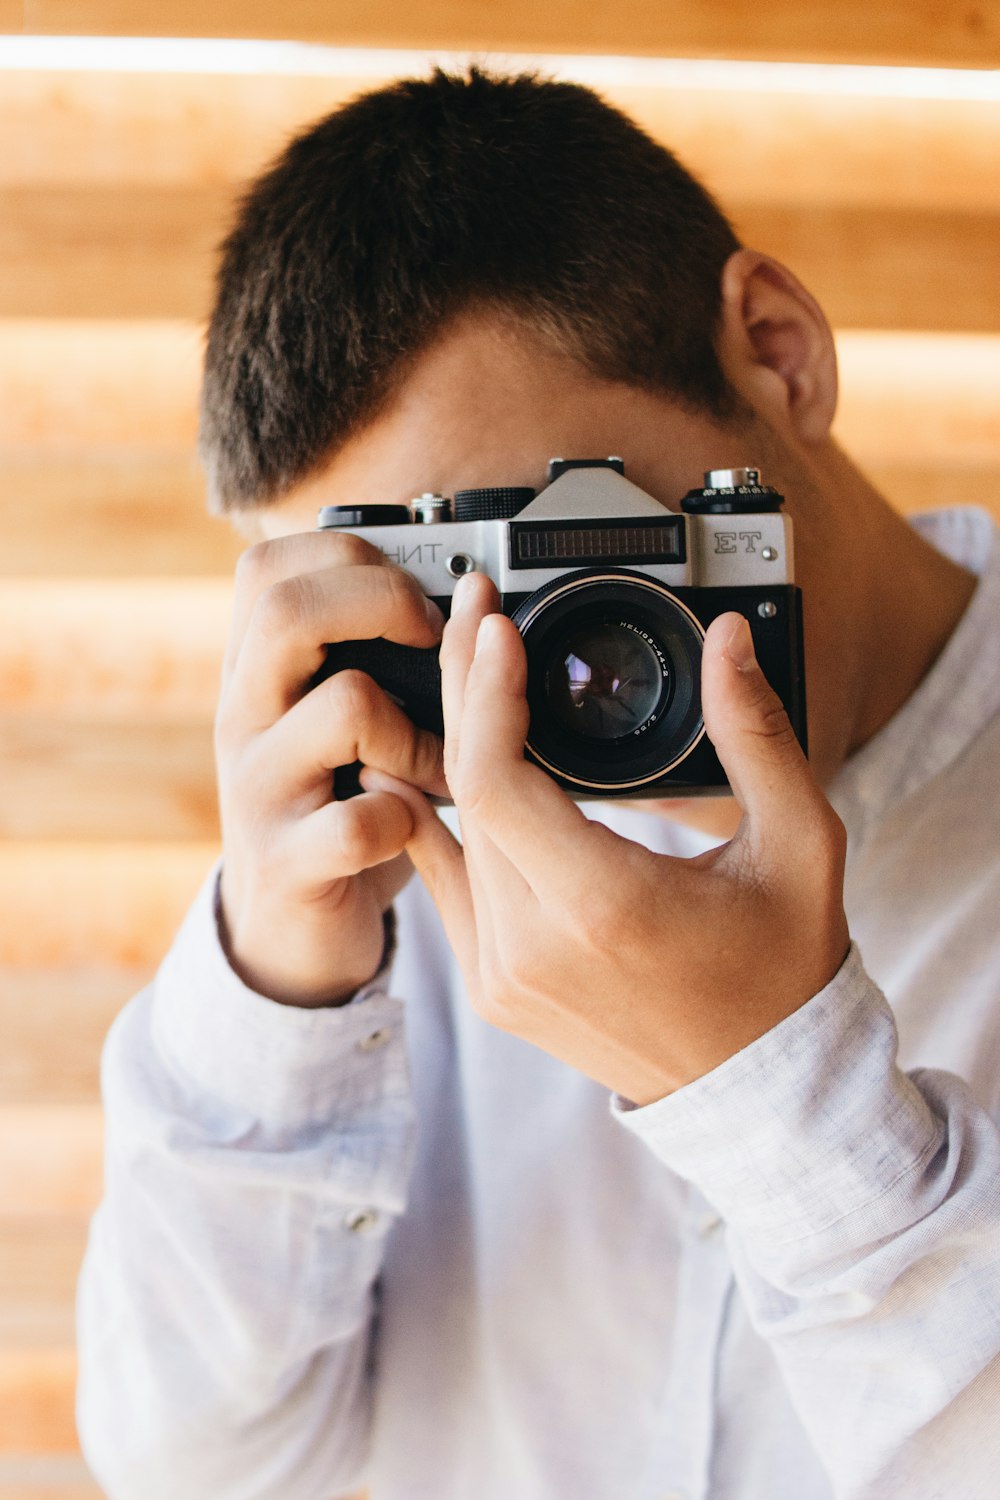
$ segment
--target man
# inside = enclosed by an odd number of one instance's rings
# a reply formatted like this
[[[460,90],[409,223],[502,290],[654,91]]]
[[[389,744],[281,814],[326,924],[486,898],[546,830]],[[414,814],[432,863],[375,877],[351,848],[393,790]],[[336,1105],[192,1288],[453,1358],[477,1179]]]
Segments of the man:
[[[217,728],[224,854],[154,983],[118,1020],[107,1046],[108,1178],[83,1277],[81,1425],[87,1454],[110,1497],[323,1500],[368,1482],[374,1500],[695,1499],[982,1500],[995,1493],[1000,1334],[997,1031],[998,558],[988,518],[959,512],[909,528],[830,440],[837,372],[823,313],[788,270],[740,244],[711,200],[671,157],[583,89],[475,74],[405,83],[362,98],[303,135],[247,196],[223,257],[206,365],[202,444],[217,505],[249,516],[263,539],[242,562]],[[368,636],[433,647],[443,623],[411,579],[358,537],[314,530],[317,508],[496,484],[542,486],[548,458],[623,455],[630,479],[672,507],[708,468],[755,463],[788,499],[804,596],[811,767],[755,663],[745,621],[729,613],[707,632],[702,687],[705,721],[737,799],[581,809],[525,759],[524,648],[485,577],[460,584],[442,646],[445,752],[362,673],[343,672],[313,686],[327,642]],[[332,770],[359,760],[364,794],[333,801]],[[449,791],[458,809],[462,847],[425,797]]]

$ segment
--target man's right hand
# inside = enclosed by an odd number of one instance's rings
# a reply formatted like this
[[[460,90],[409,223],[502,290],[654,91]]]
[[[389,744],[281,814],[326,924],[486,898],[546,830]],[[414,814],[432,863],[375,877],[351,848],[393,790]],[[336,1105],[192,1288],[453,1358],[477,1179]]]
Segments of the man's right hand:
[[[439,643],[443,619],[409,575],[386,562],[379,550],[349,533],[309,532],[259,544],[244,554],[238,567],[234,614],[215,729],[224,853],[221,893],[227,951],[234,968],[251,988],[279,1002],[308,1007],[343,1002],[376,972],[384,949],[384,914],[412,871],[403,849],[413,832],[413,815],[404,800],[383,790],[340,801],[333,798],[333,770],[358,760],[432,793],[446,795],[440,739],[414,725],[371,679],[358,671],[343,671],[311,687],[329,642],[378,637],[425,649]]]

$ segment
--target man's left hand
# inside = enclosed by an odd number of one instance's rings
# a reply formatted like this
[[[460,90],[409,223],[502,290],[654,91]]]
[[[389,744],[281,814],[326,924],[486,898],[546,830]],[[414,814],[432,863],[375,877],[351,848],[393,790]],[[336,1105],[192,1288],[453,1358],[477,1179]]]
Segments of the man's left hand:
[[[377,771],[361,774],[365,787],[396,792],[413,810],[416,829],[407,849],[438,908],[476,1010],[485,1020],[540,1047],[640,1106],[664,1096],[714,1068],[796,1010],[834,978],[850,944],[842,902],[845,832],[811,773],[782,706],[757,665],[747,622],[735,613],[719,617],[706,633],[701,693],[706,726],[744,816],[732,840],[692,860],[658,855],[588,819],[545,772],[523,758],[528,725],[525,652],[519,631],[502,613],[494,586],[483,575],[469,575],[457,587],[441,654],[446,777],[458,811],[463,843],[457,843],[420,792]]]

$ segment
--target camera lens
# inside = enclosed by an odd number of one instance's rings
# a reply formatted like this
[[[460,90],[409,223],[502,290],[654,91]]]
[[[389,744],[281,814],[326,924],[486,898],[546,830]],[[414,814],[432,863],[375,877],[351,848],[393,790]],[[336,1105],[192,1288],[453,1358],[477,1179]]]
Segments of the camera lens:
[[[556,647],[551,665],[545,671],[545,686],[549,705],[557,720],[578,735],[597,740],[615,740],[634,733],[656,712],[671,681],[665,658],[637,626],[623,620],[606,619],[571,631]]]
[[[527,693],[530,717],[526,754],[569,789],[598,796],[620,795],[655,786],[685,760],[705,734],[699,693],[703,628],[686,604],[655,578],[622,570],[598,569],[575,572],[550,581],[516,607],[511,615],[524,639],[528,670]]]

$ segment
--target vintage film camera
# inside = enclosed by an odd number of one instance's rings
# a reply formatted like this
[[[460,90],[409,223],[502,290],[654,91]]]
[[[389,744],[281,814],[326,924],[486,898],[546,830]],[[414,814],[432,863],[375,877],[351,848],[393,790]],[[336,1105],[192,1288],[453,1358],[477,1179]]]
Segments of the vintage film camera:
[[[319,514],[320,529],[352,529],[412,574],[447,616],[457,578],[474,569],[488,574],[500,592],[503,611],[519,626],[527,652],[530,725],[526,754],[575,798],[674,797],[725,793],[727,781],[703,726],[699,672],[705,629],[716,616],[736,609],[749,621],[759,662],[805,746],[806,725],[800,590],[793,583],[792,523],[782,511],[783,498],[753,468],[710,471],[674,513],[626,479],[620,458],[601,460],[551,460],[548,485],[536,495],[531,488],[485,488],[422,496],[410,505],[326,506]],[[317,680],[349,667],[369,673],[420,726],[442,732],[439,654],[378,639],[333,644]],[[337,796],[358,790],[355,775],[338,773]]]

